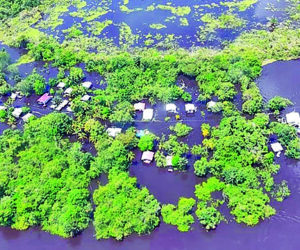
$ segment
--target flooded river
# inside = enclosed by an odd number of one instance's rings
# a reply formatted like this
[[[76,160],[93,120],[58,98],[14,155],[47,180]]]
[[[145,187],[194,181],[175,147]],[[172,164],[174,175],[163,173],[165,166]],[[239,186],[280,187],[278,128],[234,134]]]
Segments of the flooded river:
[[[196,222],[189,233],[181,233],[173,226],[162,223],[151,235],[139,236],[133,235],[120,242],[111,239],[98,241],[93,237],[94,229],[92,225],[80,235],[71,239],[64,239],[41,231],[37,228],[32,228],[26,231],[18,231],[7,228],[0,228],[0,249],[12,250],[20,248],[27,250],[44,250],[93,249],[110,250],[117,249],[140,250],[189,249],[241,249],[245,250],[260,249],[292,250],[299,249],[300,219],[300,162],[288,159],[283,156],[275,160],[282,165],[279,174],[275,177],[278,181],[286,179],[291,190],[292,195],[282,203],[272,201],[271,204],[278,210],[276,215],[252,228],[234,222],[230,217],[226,207],[222,208],[222,212],[227,215],[228,223],[222,222],[215,231],[207,232]],[[203,181],[193,174],[192,163],[196,160],[191,157],[189,159],[189,170],[184,173],[170,173],[165,169],[159,169],[152,164],[147,166],[140,163],[140,153],[136,151],[136,157],[130,169],[130,174],[137,177],[139,184],[148,188],[161,203],[176,203],[180,196],[193,197],[194,185]],[[300,59],[295,61],[277,62],[265,66],[261,76],[257,81],[266,102],[275,95],[280,95],[291,99],[296,104],[292,109],[300,110],[299,104],[300,82]],[[200,110],[204,110],[204,104],[197,103],[198,110],[194,117],[188,117],[181,111],[181,118],[194,129],[189,136],[182,140],[191,146],[200,142],[200,126],[202,122],[207,122],[213,125],[217,125],[221,117],[207,113],[201,115]],[[162,120],[166,115],[163,104],[158,104],[152,107],[156,110],[155,116],[156,122],[148,123],[136,122],[135,126],[139,129],[147,128],[158,135],[170,133],[168,127],[175,121],[174,117],[167,123]],[[193,80],[182,78],[192,93],[197,91]],[[183,103],[178,102],[178,108],[183,111]]]

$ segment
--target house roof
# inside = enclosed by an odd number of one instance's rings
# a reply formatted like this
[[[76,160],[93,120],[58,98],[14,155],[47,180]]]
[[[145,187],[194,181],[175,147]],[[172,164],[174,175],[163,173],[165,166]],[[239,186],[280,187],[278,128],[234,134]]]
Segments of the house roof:
[[[151,161],[153,160],[154,156],[154,152],[150,151],[147,151],[143,152],[141,160],[144,161],[152,162]]]
[[[286,114],[286,119],[287,123],[291,124],[300,125],[300,116],[298,112],[293,111],[293,112]]]
[[[13,112],[12,111],[12,115],[16,118],[19,118],[23,111],[22,112],[22,108],[15,108]]]
[[[59,88],[63,88],[67,85],[63,82],[59,82],[61,83],[58,83],[57,87]]]
[[[278,142],[274,143],[272,143],[271,146],[272,150],[276,153],[282,151],[283,149],[282,145]]]
[[[67,88],[64,92],[64,94],[68,95],[72,93],[73,89],[71,87]]]
[[[143,120],[152,120],[154,111],[152,110],[154,109],[145,109],[143,112]]]
[[[45,104],[51,100],[52,98],[52,96],[51,96],[47,93],[43,94],[37,101],[39,103]]]
[[[83,81],[82,86],[89,89],[90,87],[91,89],[92,83],[88,81],[85,82],[84,83]]]
[[[140,138],[145,135],[150,133],[149,132],[146,128],[145,130],[137,130],[136,135],[139,139]]]
[[[109,136],[114,137],[115,137],[119,134],[121,133],[122,129],[120,128],[109,128],[105,131],[107,132]]]
[[[167,167],[172,166],[172,162],[173,156],[166,156],[166,165]]]
[[[22,118],[22,119],[25,123],[26,122],[28,121],[30,117],[35,116],[33,114],[29,113],[25,114]]]
[[[134,106],[134,110],[137,111],[141,111],[145,110],[146,104],[141,102],[137,103],[135,103]]]
[[[69,102],[68,100],[63,100],[56,108],[57,111],[59,111],[63,109]]]
[[[207,108],[211,108],[215,106],[217,103],[218,102],[210,101],[207,103]]]
[[[167,111],[176,112],[177,107],[176,106],[175,104],[171,103],[167,104],[166,105],[166,109]]]
[[[0,106],[0,110],[6,110],[8,108],[5,106]]]
[[[87,95],[85,95],[79,100],[83,101],[87,101],[91,99],[91,96],[90,96],[86,94]]]
[[[185,110],[188,111],[196,111],[196,106],[194,104],[188,103],[189,104],[185,104]]]

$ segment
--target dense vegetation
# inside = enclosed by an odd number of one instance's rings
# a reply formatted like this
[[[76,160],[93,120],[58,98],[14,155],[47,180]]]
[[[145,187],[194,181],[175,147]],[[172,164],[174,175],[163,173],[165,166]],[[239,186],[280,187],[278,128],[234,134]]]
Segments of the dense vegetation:
[[[67,140],[62,138],[71,128],[71,119],[67,116],[63,114],[52,114],[40,119],[32,120],[24,129],[23,133],[17,130],[6,130],[0,138],[1,160],[0,170],[1,174],[0,195],[0,224],[3,226],[11,226],[16,229],[23,230],[31,226],[41,226],[43,230],[48,231],[53,234],[57,234],[64,237],[68,237],[76,235],[88,226],[92,209],[89,199],[88,184],[93,176],[89,166],[92,160],[91,154],[80,152],[81,145],[78,143],[71,143]]]
[[[11,16],[14,16],[21,12],[21,11],[30,9],[39,5],[41,1],[39,0],[1,0],[0,3],[1,8],[0,13],[0,20],[4,19]]]
[[[237,222],[252,226],[276,213],[270,205],[271,196],[280,202],[290,194],[286,182],[275,183],[274,178],[280,167],[274,163],[274,154],[268,150],[268,137],[274,132],[285,148],[287,157],[300,159],[300,142],[294,127],[276,122],[270,124],[268,116],[259,112],[263,110],[263,99],[254,81],[259,76],[263,64],[275,60],[295,58],[300,56],[300,33],[299,29],[278,28],[271,32],[264,30],[245,33],[221,50],[198,48],[191,51],[179,48],[169,50],[130,48],[131,41],[137,39],[129,33],[130,27],[125,24],[120,25],[121,48],[114,47],[110,42],[83,35],[79,25],[66,30],[66,39],[60,43],[56,38],[47,35],[34,26],[38,21],[41,28],[52,28],[60,24],[59,16],[71,3],[62,0],[57,9],[55,3],[50,10],[38,1],[1,1],[0,14],[0,40],[9,45],[26,49],[27,54],[23,55],[15,65],[10,65],[8,53],[4,50],[0,52],[0,95],[8,95],[17,90],[27,97],[32,94],[41,95],[48,89],[54,96],[53,103],[61,103],[63,96],[56,86],[61,81],[73,89],[69,99],[74,115],[73,120],[66,115],[56,113],[37,119],[31,118],[23,130],[6,130],[0,138],[0,225],[23,230],[31,226],[40,226],[43,230],[65,237],[75,236],[86,228],[93,219],[97,239],[113,237],[119,240],[133,233],[142,234],[150,233],[158,225],[160,212],[164,222],[176,226],[181,231],[188,231],[194,221],[193,208],[197,203],[196,215],[201,225],[207,230],[215,229],[224,218],[219,209],[222,204],[226,203]],[[130,164],[135,157],[133,150],[155,150],[155,162],[158,167],[170,167],[166,160],[171,157],[172,170],[187,171],[190,147],[182,141],[182,137],[187,137],[193,128],[181,122],[170,127],[171,134],[158,137],[150,133],[137,140],[135,128],[131,128],[112,139],[106,132],[106,124],[127,127],[135,122],[133,103],[145,99],[152,104],[159,101],[166,103],[181,99],[186,102],[192,101],[191,94],[177,84],[179,74],[197,79],[200,94],[197,101],[205,103],[216,97],[219,101],[210,111],[222,113],[223,117],[218,127],[212,127],[207,123],[200,124],[202,143],[192,147],[191,152],[197,159],[194,164],[195,176],[210,178],[195,186],[195,200],[191,198],[180,198],[177,205],[169,204],[161,205],[145,187],[140,187],[135,178],[128,175]],[[16,65],[33,61],[43,61],[46,69],[50,65],[58,69],[58,74],[47,81],[42,75],[35,70],[21,80],[16,70]],[[244,26],[243,20],[227,13],[217,17],[206,15],[201,19],[206,25],[205,30]],[[83,69],[100,74],[105,78],[105,87],[95,90],[86,89],[80,85],[85,77]],[[89,22],[109,10],[105,7],[86,13],[83,2],[71,1],[80,10],[72,14]],[[149,6],[149,11],[166,10],[181,18],[181,23],[188,23],[181,17],[190,14],[190,8],[176,8],[162,4]],[[273,97],[265,107],[277,114],[292,102],[282,97]],[[5,104],[6,110],[0,110],[0,120],[15,125],[18,121],[11,115],[14,109],[12,98],[8,98]],[[108,174],[108,184],[99,186],[93,195],[94,209],[88,186],[92,179],[102,174]],[[67,139],[71,135],[95,145],[96,156],[83,152],[80,142],[72,143]],[[112,23],[108,19],[106,23],[93,22],[90,28],[96,34]],[[234,106],[233,100],[240,88],[243,102],[241,112]],[[244,2],[236,2],[232,8],[244,9],[250,7]],[[124,1],[121,10],[130,12],[134,10],[127,8],[128,1]],[[45,13],[55,20],[45,21],[40,19]],[[91,100],[85,102],[80,99],[87,94],[91,95]],[[161,24],[152,24],[150,28],[164,28]],[[8,84],[8,79],[15,83],[14,88]],[[28,107],[23,107],[23,113],[29,112]]]
[[[192,215],[190,214],[192,209],[195,204],[195,200],[193,198],[189,198],[181,197],[178,202],[178,206],[176,207],[172,204],[164,205],[161,210],[162,216],[165,223],[173,225],[176,225],[179,231],[184,232],[188,231],[190,228],[190,224],[194,223],[194,219]]]
[[[158,215],[160,208],[160,204],[149,192],[146,188],[138,189],[136,186],[136,179],[128,176],[128,174],[123,172],[122,173],[110,172],[109,177],[109,183],[105,186],[100,186],[98,190],[96,190],[93,196],[95,204],[97,205],[94,215],[94,224],[96,232],[96,239],[113,237],[119,240],[128,235],[134,233],[142,234],[149,233],[159,224],[159,219]]]

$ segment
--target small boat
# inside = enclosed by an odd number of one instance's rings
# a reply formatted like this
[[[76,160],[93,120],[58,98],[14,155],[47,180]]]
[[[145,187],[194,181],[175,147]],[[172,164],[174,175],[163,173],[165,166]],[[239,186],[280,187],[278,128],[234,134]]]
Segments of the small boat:
[[[168,172],[173,172],[174,170],[172,168],[168,168]]]

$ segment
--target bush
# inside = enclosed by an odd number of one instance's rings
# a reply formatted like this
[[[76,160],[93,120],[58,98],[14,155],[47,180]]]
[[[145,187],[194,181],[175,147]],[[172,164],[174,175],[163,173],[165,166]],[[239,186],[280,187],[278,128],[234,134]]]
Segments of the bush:
[[[145,151],[152,150],[154,146],[154,142],[155,136],[152,134],[147,134],[143,136],[142,136],[139,141],[138,146],[141,151]]]
[[[182,232],[186,232],[189,231],[190,227],[191,224],[194,223],[194,219],[192,215],[190,213],[192,209],[195,204],[195,200],[192,198],[187,198],[181,197],[178,202],[178,204],[176,208],[173,204],[164,205],[162,208],[161,212],[163,219],[165,223],[177,226],[178,230]]]
[[[178,123],[174,126],[170,126],[170,130],[175,132],[177,136],[182,137],[187,135],[192,131],[192,127],[189,126],[185,124],[181,123]]]
[[[269,101],[267,105],[268,108],[272,111],[279,111],[287,107],[288,106],[293,104],[289,99],[278,96],[276,96],[269,100]]]

